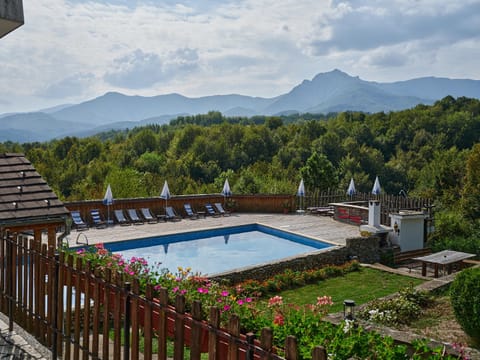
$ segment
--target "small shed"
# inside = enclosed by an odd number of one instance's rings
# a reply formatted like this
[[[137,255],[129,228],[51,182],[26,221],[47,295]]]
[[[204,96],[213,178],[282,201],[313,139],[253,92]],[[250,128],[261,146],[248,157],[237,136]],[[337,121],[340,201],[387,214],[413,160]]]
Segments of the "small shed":
[[[32,235],[36,241],[42,241],[42,234],[46,232],[49,246],[57,246],[57,231],[65,230],[66,220],[70,213],[49,186],[23,154],[11,153],[0,154],[0,234],[2,238],[7,233],[27,234]]]

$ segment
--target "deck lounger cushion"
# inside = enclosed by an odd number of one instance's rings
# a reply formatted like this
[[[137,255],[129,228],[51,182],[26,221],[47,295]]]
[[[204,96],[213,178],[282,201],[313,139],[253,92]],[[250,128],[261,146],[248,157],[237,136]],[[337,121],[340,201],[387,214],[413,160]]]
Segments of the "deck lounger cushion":
[[[171,206],[167,206],[166,208],[165,206],[165,218],[166,220],[177,221],[181,220],[181,217],[176,214],[175,210]]]
[[[206,205],[205,203],[205,207],[207,214],[207,215],[217,217],[221,215],[216,211],[215,210],[211,204],[207,203]]]
[[[143,218],[149,223],[156,223],[158,222],[158,218],[154,216],[153,215],[149,208],[142,208],[141,211]]]
[[[96,228],[103,228],[107,227],[107,223],[103,220],[98,209],[94,209],[90,211],[90,214],[93,222]]]
[[[214,203],[215,207],[218,212],[219,213],[223,216],[229,216],[230,214],[230,212],[226,211],[223,207],[221,203]]]
[[[136,210],[134,209],[128,209],[127,211],[130,219],[133,223],[134,224],[139,224],[137,225],[144,224],[144,221],[140,218],[139,217]]]
[[[118,223],[123,226],[130,225],[132,224],[126,219],[122,210],[114,210],[114,214],[116,218]]]
[[[185,212],[187,216],[191,219],[198,219],[199,217],[198,213],[197,213],[194,211],[189,203],[185,203],[184,206]]]
[[[79,230],[83,230],[88,229],[88,226],[84,221],[81,216],[79,211],[71,211],[71,216],[76,229]]]

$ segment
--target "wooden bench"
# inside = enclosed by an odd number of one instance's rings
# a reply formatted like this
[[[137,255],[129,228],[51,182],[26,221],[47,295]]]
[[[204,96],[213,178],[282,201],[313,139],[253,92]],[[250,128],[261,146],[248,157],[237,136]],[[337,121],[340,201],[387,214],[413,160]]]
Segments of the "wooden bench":
[[[395,254],[394,255],[394,264],[397,265],[405,262],[412,259],[412,258],[419,257],[431,254],[432,252],[430,248],[425,248],[421,249],[402,252]]]

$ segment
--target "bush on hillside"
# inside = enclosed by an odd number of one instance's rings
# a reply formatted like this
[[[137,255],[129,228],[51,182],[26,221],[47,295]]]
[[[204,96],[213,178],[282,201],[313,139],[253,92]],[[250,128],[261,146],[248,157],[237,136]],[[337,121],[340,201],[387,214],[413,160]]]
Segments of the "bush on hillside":
[[[450,286],[450,293],[451,303],[457,320],[465,332],[467,334],[478,344],[480,344],[480,268],[470,268],[460,272]]]

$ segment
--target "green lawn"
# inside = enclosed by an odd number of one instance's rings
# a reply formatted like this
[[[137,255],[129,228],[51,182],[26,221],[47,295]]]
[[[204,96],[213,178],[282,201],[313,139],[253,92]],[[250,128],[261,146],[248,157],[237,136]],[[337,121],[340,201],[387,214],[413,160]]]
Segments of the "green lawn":
[[[284,291],[278,294],[283,297],[285,303],[294,303],[299,305],[312,303],[316,303],[317,297],[325,295],[331,296],[334,303],[331,309],[331,312],[343,311],[343,300],[348,299],[354,300],[357,306],[377,298],[382,297],[396,292],[402,288],[411,285],[415,286],[425,281],[419,279],[403,276],[369,268],[362,267],[360,271],[356,271],[349,273],[344,276],[324,280],[312,285],[308,285],[300,288]]]

